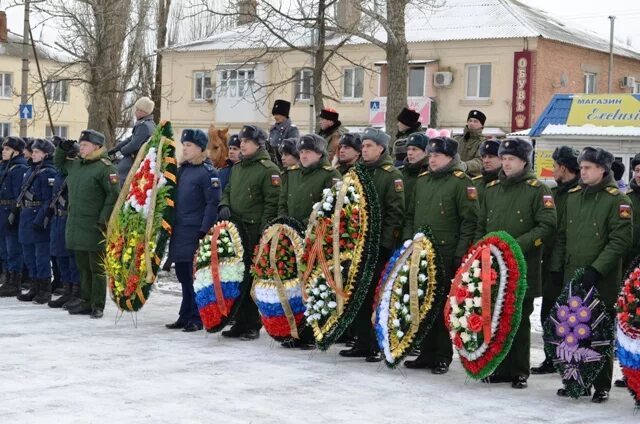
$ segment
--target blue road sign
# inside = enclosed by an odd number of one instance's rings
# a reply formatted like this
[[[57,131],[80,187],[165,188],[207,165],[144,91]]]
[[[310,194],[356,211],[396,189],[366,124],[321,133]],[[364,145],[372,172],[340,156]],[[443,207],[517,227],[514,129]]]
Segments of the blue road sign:
[[[32,119],[33,117],[33,105],[31,104],[20,104],[19,109],[20,120],[21,119]]]

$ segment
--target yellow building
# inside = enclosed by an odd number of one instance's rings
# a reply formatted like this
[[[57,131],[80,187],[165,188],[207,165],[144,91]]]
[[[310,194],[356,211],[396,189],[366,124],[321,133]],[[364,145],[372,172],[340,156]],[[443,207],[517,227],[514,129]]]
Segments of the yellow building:
[[[46,84],[45,88],[54,127],[50,127],[44,99],[32,50],[30,46],[29,83],[29,98],[28,103],[33,105],[33,119],[28,120],[27,135],[31,137],[49,137],[54,134],[64,137],[75,138],[79,136],[81,130],[86,129],[88,118],[85,95],[81,85],[64,79],[69,73],[58,73],[65,63],[65,58],[53,49],[41,43],[36,43],[40,65]],[[19,110],[21,102],[22,68],[22,37],[6,31],[0,34],[0,136],[19,135],[20,127],[20,119]],[[0,19],[5,18],[2,12]],[[4,26],[0,25],[0,33]]]

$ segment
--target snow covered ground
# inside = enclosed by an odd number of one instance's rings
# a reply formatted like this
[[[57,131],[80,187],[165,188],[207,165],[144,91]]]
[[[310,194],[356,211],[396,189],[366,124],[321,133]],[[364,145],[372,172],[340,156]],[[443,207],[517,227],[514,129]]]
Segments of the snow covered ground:
[[[558,398],[555,393],[560,384],[559,376],[531,376],[527,390],[515,390],[504,384],[488,386],[468,379],[456,359],[449,373],[443,376],[401,368],[391,371],[381,364],[368,364],[361,360],[340,358],[337,353],[341,345],[326,352],[283,349],[263,332],[259,340],[252,342],[230,340],[203,332],[189,334],[164,329],[164,324],[176,319],[180,297],[167,292],[176,286],[163,280],[162,291],[155,290],[147,304],[137,315],[137,329],[131,315],[126,315],[116,324],[116,309],[109,299],[103,320],[72,316],[60,310],[18,302],[14,299],[0,299],[0,423],[289,423],[460,423],[465,422],[518,423],[637,423],[632,400],[625,389],[612,389],[610,401],[603,405],[594,405],[585,398],[577,401]],[[531,364],[537,364],[543,357],[540,335],[535,333]],[[616,378],[621,375],[616,364]]]

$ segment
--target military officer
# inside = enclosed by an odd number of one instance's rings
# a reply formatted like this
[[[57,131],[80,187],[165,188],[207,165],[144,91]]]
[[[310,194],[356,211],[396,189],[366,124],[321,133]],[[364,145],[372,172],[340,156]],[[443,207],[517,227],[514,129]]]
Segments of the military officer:
[[[428,225],[431,229],[444,265],[444,281],[448,282],[445,291],[449,291],[451,280],[473,240],[477,223],[478,203],[477,189],[462,169],[457,151],[458,143],[453,139],[446,137],[435,137],[428,141],[427,146],[429,169],[421,173],[415,184],[415,191],[407,211],[407,216],[403,231],[403,239],[411,239],[423,226]],[[452,344],[444,320],[443,314],[438,314],[433,326],[423,341],[419,355],[416,360],[404,362],[407,368],[431,368],[432,374],[444,374],[448,371],[453,355]]]
[[[23,265],[22,248],[18,240],[18,225],[9,225],[7,221],[10,214],[15,205],[20,192],[23,176],[27,169],[27,161],[23,153],[25,149],[25,141],[18,137],[9,136],[4,139],[3,144],[2,157],[5,164],[4,170],[0,178],[0,234],[3,238],[6,245],[7,257],[8,279],[0,288],[0,297],[12,297],[20,294],[20,287],[22,279]]]
[[[496,371],[484,382],[510,382],[513,388],[522,389],[527,387],[527,381],[530,371],[530,322],[529,317],[533,310],[533,299],[541,294],[541,271],[542,245],[556,229],[556,212],[550,189],[536,179],[531,167],[532,146],[528,141],[518,138],[511,138],[502,142],[498,152],[503,164],[498,179],[487,185],[484,199],[482,199],[476,232],[476,240],[493,231],[505,231],[515,238],[523,252],[527,265],[527,289],[522,308],[522,318],[510,351]]]
[[[426,150],[429,139],[424,133],[415,133],[408,136],[405,141],[406,158],[402,166],[399,168],[403,176],[405,195],[405,207],[408,207],[412,199],[416,182],[419,174],[427,170],[428,166],[428,159]]]
[[[106,226],[118,196],[119,182],[116,169],[108,158],[104,145],[105,141],[104,135],[97,131],[89,129],[81,132],[79,139],[79,159],[70,159],[67,155],[74,145],[74,140],[61,140],[54,156],[55,165],[67,175],[67,181],[69,197],[69,211],[65,235],[67,248],[74,251],[81,282],[81,299],[67,306],[70,314],[90,314],[91,318],[102,319],[106,296],[106,277],[103,264]]]
[[[351,349],[340,351],[340,355],[346,357],[365,357],[367,362],[376,362],[381,360],[374,337],[371,323],[372,307],[376,284],[382,272],[396,245],[404,216],[405,203],[404,198],[404,185],[401,173],[393,166],[393,162],[388,152],[389,136],[379,129],[367,128],[362,137],[362,157],[365,168],[370,175],[378,197],[381,215],[381,229],[378,253],[378,259],[372,280],[369,284],[367,293],[363,303],[353,323],[353,328],[357,341]]]
[[[239,134],[242,158],[240,162],[233,167],[230,180],[224,191],[218,214],[220,219],[228,219],[233,217],[244,225],[248,239],[247,243],[251,253],[259,241],[261,232],[269,221],[277,216],[279,196],[281,184],[280,170],[270,159],[269,154],[265,149],[266,137],[264,131],[254,125],[245,125]],[[231,329],[222,332],[223,337],[239,338],[243,340],[253,340],[258,338],[261,325],[257,307],[248,294],[241,300],[235,323]]]
[[[201,130],[197,129],[185,129],[182,133],[181,140],[183,147],[183,161],[178,169],[175,208],[175,219],[169,247],[169,260],[175,264],[176,275],[182,287],[182,300],[178,319],[173,323],[165,325],[169,329],[180,329],[184,332],[194,332],[202,329],[202,323],[195,299],[195,293],[193,285],[193,260],[200,239],[204,238],[217,218],[217,211],[220,198],[220,181],[217,172],[204,153],[208,143],[207,135]]]
[[[485,137],[481,134],[487,118],[485,114],[478,110],[471,110],[468,115],[467,122],[463,134],[455,137],[459,144],[459,149],[461,160],[468,175],[475,176],[480,175],[482,168],[482,162],[479,151],[481,144],[485,141]]]
[[[346,133],[340,137],[338,154],[336,155],[338,159],[336,168],[341,175],[345,174],[361,159],[361,150],[362,142],[360,134],[356,133]]]
[[[420,114],[414,110],[406,107],[404,107],[401,111],[397,118],[397,131],[393,148],[391,154],[396,156],[396,160],[398,161],[397,165],[400,165],[404,161],[404,157],[398,157],[398,154],[402,155],[406,155],[407,139],[411,134],[423,132],[422,125],[420,121]]]
[[[297,139],[299,136],[299,130],[292,122],[289,116],[291,105],[291,103],[285,100],[277,99],[274,103],[272,110],[272,114],[275,122],[273,126],[270,128],[268,142],[268,149],[270,153],[272,161],[279,166],[286,168],[281,162],[281,158],[279,152],[279,148],[282,141],[286,139]]]
[[[585,269],[582,281],[583,288],[588,290],[595,285],[612,320],[615,318],[615,305],[622,277],[622,261],[633,242],[633,231],[632,208],[630,199],[619,191],[613,177],[611,168],[614,158],[610,152],[597,147],[586,147],[580,154],[578,161],[580,168],[580,184],[569,191],[552,258],[551,269],[553,279],[563,282],[569,281],[579,267]],[[594,381],[594,393],[591,402],[598,403],[607,402],[612,381],[613,357],[609,355],[604,366]],[[566,389],[559,389],[557,395],[567,397]],[[590,395],[588,389],[583,395]]]
[[[500,142],[496,140],[485,140],[480,147],[480,153],[482,161],[482,169],[481,174],[472,178],[472,180],[478,191],[478,196],[479,200],[482,200],[485,192],[486,185],[497,179],[502,166],[498,153]]]
[[[20,203],[19,240],[22,246],[24,264],[25,262],[32,283],[30,290],[17,296],[18,300],[43,304],[51,300],[51,263],[49,230],[45,221],[47,208],[52,197],[56,171],[52,159],[55,147],[49,140],[36,139],[32,146],[32,162],[23,179],[22,192],[22,198]]]
[[[553,175],[556,182],[557,186],[551,189],[557,212],[558,222],[562,221],[565,206],[569,191],[578,185],[579,181],[578,151],[570,146],[559,146],[554,151],[552,155],[553,161]],[[543,294],[541,311],[540,315],[541,321],[544,323],[562,290],[563,286],[560,281],[554,281],[550,276],[549,269],[549,265],[551,261],[551,252],[555,243],[555,235],[551,235],[545,243],[543,250],[543,264],[542,268],[543,286]],[[555,373],[556,371],[551,357],[548,357],[545,350],[545,360],[537,367],[531,369],[531,374],[544,374]]]
[[[320,128],[318,135],[324,138],[327,144],[327,149],[329,157],[329,161],[331,162],[338,151],[340,137],[347,132],[342,126],[343,125],[339,119],[339,114],[334,108],[323,108],[319,115],[319,124]]]
[[[281,159],[281,163],[285,170],[299,164],[299,153],[297,147],[298,139],[286,139],[281,142],[279,148],[279,152]]]
[[[228,150],[228,157],[225,162],[225,166],[218,170],[221,186],[221,191],[223,191],[227,184],[230,178],[231,171],[233,166],[240,161],[240,142],[239,138],[237,134],[232,134],[227,142]]]

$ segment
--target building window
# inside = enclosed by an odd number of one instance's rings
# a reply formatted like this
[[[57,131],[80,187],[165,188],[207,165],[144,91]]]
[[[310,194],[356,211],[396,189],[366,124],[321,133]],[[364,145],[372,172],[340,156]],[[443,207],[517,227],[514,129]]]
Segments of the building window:
[[[227,98],[242,98],[251,93],[255,76],[254,70],[245,70],[241,69],[239,70],[226,70],[221,72],[220,85],[220,95]]]
[[[66,126],[53,126],[53,132],[50,126],[47,126],[45,132],[45,136],[46,138],[50,138],[54,136],[58,136],[62,138],[67,138],[68,131],[68,127]]]
[[[356,67],[352,68],[345,68],[343,75],[343,98],[348,99],[362,99],[363,95],[364,79],[364,69],[361,67]]]
[[[0,137],[7,137],[11,135],[11,124],[9,123],[0,123]]]
[[[470,99],[486,99],[490,98],[491,90],[491,64],[470,64],[466,66],[467,84],[466,97]]]
[[[47,83],[45,88],[47,97],[48,100],[54,102],[68,102],[68,81],[54,81]]]
[[[312,76],[313,72],[309,69],[301,69],[296,72],[295,81],[295,101],[306,100],[310,100],[312,93]]]
[[[596,93],[597,89],[597,85],[596,76],[598,74],[592,73],[584,73],[585,81],[584,94],[591,94]]]
[[[409,67],[408,84],[408,97],[424,97],[425,87],[425,74],[426,72],[425,67],[422,66],[418,67]]]
[[[0,98],[12,98],[12,74],[8,73],[0,73]]]
[[[204,100],[208,100],[207,93],[206,89],[211,88],[211,73],[204,71],[199,71],[193,73],[194,87],[194,100],[200,101]]]
[[[640,82],[636,82],[634,85],[633,90],[633,94],[640,94]]]

